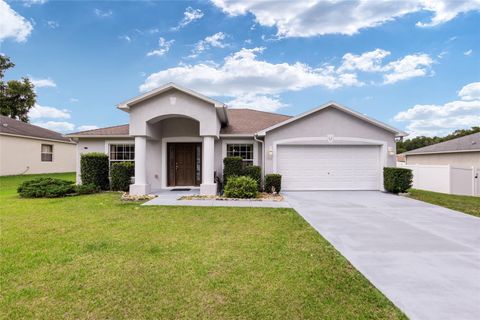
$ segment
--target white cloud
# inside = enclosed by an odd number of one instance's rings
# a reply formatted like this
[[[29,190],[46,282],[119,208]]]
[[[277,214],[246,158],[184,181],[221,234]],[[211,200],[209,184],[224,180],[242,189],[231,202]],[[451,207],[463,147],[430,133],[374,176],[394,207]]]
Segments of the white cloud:
[[[226,34],[222,32],[218,32],[218,33],[208,36],[204,39],[199,41],[196,43],[191,55],[188,57],[193,58],[199,56],[197,55],[208,49],[211,47],[222,48],[224,48],[228,45],[222,42],[225,38]]]
[[[34,119],[46,118],[55,119],[67,119],[71,118],[70,111],[66,109],[60,109],[52,107],[44,106],[38,105],[40,104],[35,104],[33,108],[31,109],[30,110],[28,114],[29,118]]]
[[[398,60],[391,62],[385,66],[385,70],[389,70],[389,73],[384,75],[384,83],[389,84],[415,77],[419,77],[429,75],[431,68],[431,66],[434,62],[429,55],[425,54],[414,54],[412,55],[408,55]]]
[[[107,10],[102,10],[97,8],[95,9],[94,10],[94,14],[98,17],[103,18],[107,18],[112,16],[113,15],[113,11],[109,9]]]
[[[203,12],[199,9],[194,9],[191,7],[187,7],[184,13],[184,17],[183,18],[179,23],[177,27],[170,28],[172,29],[170,30],[177,31],[182,28],[195,21],[200,19],[204,16]]]
[[[343,64],[339,67],[338,71],[349,70],[359,70],[367,72],[375,72],[382,71],[384,67],[381,65],[383,59],[391,54],[390,52],[382,49],[375,49],[374,51],[366,52],[360,55],[356,55],[351,53],[348,53],[343,56]]]
[[[120,38],[119,39],[123,40],[129,43],[131,43],[132,40],[130,36],[126,35],[122,35],[118,37]]]
[[[473,52],[473,50],[471,49],[468,50],[463,53],[465,56],[470,56]]]
[[[408,122],[406,127],[408,132],[413,136],[418,136],[423,135],[427,136],[444,135],[457,129],[468,128],[476,126],[480,123],[480,82],[465,85],[459,92],[459,97],[463,100],[457,100],[446,103],[442,105],[416,105],[404,111],[400,112],[395,115],[394,120],[400,122]]]
[[[59,132],[66,132],[71,131],[75,128],[74,124],[69,122],[55,121],[47,121],[45,122],[34,122],[33,124],[47,129]]]
[[[60,26],[58,22],[53,20],[47,20],[45,23],[49,28],[54,29],[58,28]]]
[[[23,1],[24,6],[29,7],[33,5],[40,5],[44,4],[49,0],[21,0],[22,3]]]
[[[465,85],[459,92],[459,97],[463,100],[480,100],[480,82],[476,82]]]
[[[57,86],[55,82],[51,78],[41,79],[37,79],[30,76],[29,77],[29,78],[32,83],[36,88],[49,87],[55,87]]]
[[[237,0],[212,0],[213,4],[220,8],[229,15],[234,16],[243,15],[250,13],[254,15],[257,23],[264,26],[277,28],[277,36],[284,37],[306,37],[329,34],[339,34],[352,35],[365,28],[375,27],[410,13],[424,11],[431,12],[433,16],[429,22],[418,22],[416,26],[427,27],[434,26],[451,20],[461,13],[480,9],[480,0],[420,0],[398,1],[368,1],[364,0],[334,1],[313,0],[309,1],[286,1],[279,4],[273,0],[269,2],[258,0],[247,1]]]
[[[269,96],[256,94],[245,94],[227,102],[228,105],[234,108],[247,108],[273,112],[286,105],[281,102],[278,96],[273,95]]]
[[[166,54],[170,49],[170,48],[175,41],[176,40],[166,40],[162,37],[160,37],[159,40],[159,48],[150,52],[147,53],[147,56],[162,56]]]
[[[27,20],[12,9],[10,7],[7,3],[2,0],[0,0],[0,42],[8,38],[12,38],[18,42],[25,42],[33,29],[32,23]]]
[[[80,125],[82,126],[78,126],[76,130],[80,131],[84,131],[98,129],[99,127],[95,125]]]
[[[75,103],[79,102],[79,99],[75,98],[70,98],[69,101],[73,103]]]

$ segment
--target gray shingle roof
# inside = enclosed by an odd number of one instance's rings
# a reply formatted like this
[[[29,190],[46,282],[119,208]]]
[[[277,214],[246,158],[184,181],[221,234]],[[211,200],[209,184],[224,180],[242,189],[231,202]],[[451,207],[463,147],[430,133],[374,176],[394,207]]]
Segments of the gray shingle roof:
[[[16,135],[28,137],[32,137],[52,140],[56,140],[66,142],[71,142],[70,139],[57,132],[53,131],[34,125],[17,120],[11,118],[6,116],[0,115],[0,133]]]
[[[120,125],[114,126],[95,129],[78,132],[69,134],[69,136],[86,136],[84,137],[93,136],[129,136],[129,125],[127,124],[123,124],[125,125]]]
[[[480,132],[478,133],[470,134],[470,135],[450,140],[443,142],[420,148],[413,150],[408,151],[403,154],[407,155],[419,154],[428,153],[439,153],[443,152],[448,153],[448,152],[469,151],[480,151]]]

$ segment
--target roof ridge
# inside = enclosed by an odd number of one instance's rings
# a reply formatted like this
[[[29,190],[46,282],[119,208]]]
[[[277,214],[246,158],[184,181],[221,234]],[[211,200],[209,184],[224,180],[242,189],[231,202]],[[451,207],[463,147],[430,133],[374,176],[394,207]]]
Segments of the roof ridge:
[[[22,123],[22,125],[27,125],[42,129],[43,130],[48,131],[55,134],[61,135],[63,137],[65,136],[62,133],[45,128],[31,123],[29,122],[25,122],[17,119],[11,118],[12,117],[2,115],[2,117],[4,117],[10,120],[16,121],[20,123]]]

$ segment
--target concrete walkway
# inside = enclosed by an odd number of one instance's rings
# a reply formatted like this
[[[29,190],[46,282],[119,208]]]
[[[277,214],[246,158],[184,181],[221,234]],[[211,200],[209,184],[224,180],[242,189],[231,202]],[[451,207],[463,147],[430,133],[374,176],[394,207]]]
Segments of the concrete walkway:
[[[288,201],[270,201],[248,200],[177,200],[183,196],[196,195],[200,194],[198,189],[193,189],[189,191],[178,191],[162,190],[155,193],[157,197],[143,204],[144,205],[180,206],[199,206],[222,207],[252,207],[275,208],[290,208]]]
[[[466,214],[402,197],[373,191],[321,191],[317,192],[285,192],[287,200],[298,213],[304,218],[363,274],[411,319],[480,319],[480,219]]]

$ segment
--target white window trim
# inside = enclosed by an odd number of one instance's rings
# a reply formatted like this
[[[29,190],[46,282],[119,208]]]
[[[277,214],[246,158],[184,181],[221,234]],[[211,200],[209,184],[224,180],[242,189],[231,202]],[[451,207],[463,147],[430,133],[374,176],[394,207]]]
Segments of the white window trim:
[[[232,140],[226,139],[228,140],[222,140],[222,171],[224,167],[223,160],[226,156],[227,158],[227,145],[230,144],[253,144],[253,165],[257,166],[258,164],[258,142],[252,139],[251,140],[241,139],[230,139]]]
[[[41,143],[41,162],[47,162],[51,163],[54,162],[54,144],[45,143]],[[51,151],[52,149],[51,153],[45,153],[46,154],[51,154],[52,156],[52,160],[50,161],[46,161],[42,160],[42,156],[44,153],[43,151],[42,148],[43,145],[47,145],[51,146]]]
[[[110,145],[116,145],[120,144],[131,145],[135,146],[135,144],[134,140],[106,140],[105,143],[105,153],[108,157],[109,161],[109,166],[111,161],[115,162],[130,161],[136,162],[134,161],[136,160],[111,160],[110,157]]]

